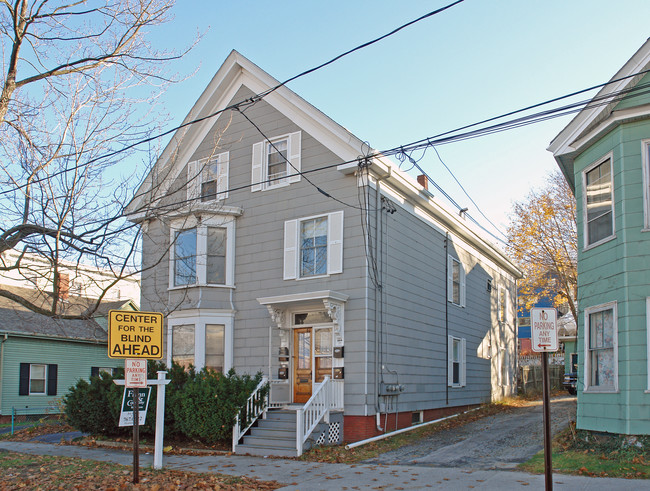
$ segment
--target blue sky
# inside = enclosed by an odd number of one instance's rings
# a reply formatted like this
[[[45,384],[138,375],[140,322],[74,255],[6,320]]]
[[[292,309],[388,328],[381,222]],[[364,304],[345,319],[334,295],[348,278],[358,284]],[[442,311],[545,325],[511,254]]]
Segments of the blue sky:
[[[649,0],[466,0],[460,4],[290,84],[290,88],[374,148],[387,149],[607,81],[648,38]],[[152,39],[160,47],[187,46],[199,31],[203,34],[198,46],[171,70],[183,75],[196,72],[193,76],[169,88],[161,100],[171,117],[165,127],[180,123],[230,51],[234,48],[280,81],[284,80],[452,1],[251,1],[179,0],[173,11],[174,20],[158,29]],[[439,154],[486,215],[504,231],[513,201],[523,199],[531,187],[543,184],[544,177],[556,167],[547,147],[552,138],[570,121],[568,116],[536,125],[438,147]],[[476,218],[486,223],[432,151],[428,150],[420,163],[426,172]]]

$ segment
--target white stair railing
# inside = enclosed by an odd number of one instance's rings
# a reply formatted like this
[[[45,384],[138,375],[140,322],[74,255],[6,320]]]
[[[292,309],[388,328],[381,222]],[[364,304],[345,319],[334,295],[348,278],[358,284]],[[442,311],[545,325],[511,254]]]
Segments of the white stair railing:
[[[304,444],[321,420],[329,415],[329,411],[332,406],[332,385],[327,375],[322,382],[316,389],[311,397],[303,407],[297,410],[296,421],[297,421],[296,448],[298,456],[302,455]]]
[[[241,438],[255,422],[268,408],[268,392],[262,396],[262,389],[268,385],[268,378],[263,377],[256,388],[236,416],[235,424],[233,428],[232,452],[234,453]]]

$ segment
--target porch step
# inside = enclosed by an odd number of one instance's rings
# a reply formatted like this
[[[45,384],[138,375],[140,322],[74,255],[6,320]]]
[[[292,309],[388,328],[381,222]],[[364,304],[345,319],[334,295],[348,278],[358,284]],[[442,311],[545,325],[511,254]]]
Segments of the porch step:
[[[257,426],[252,427],[249,434],[243,437],[242,443],[236,446],[235,453],[265,456],[297,457],[296,442],[296,411],[286,410],[268,410],[266,418],[257,420]],[[317,440],[322,428],[317,428],[311,436]],[[311,443],[308,439],[304,446],[304,450],[311,448]]]

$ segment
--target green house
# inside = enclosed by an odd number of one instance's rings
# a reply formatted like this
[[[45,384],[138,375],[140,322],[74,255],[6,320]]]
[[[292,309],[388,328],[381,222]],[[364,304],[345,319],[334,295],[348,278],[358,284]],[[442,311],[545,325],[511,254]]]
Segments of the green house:
[[[136,305],[129,300],[103,302],[93,318],[89,319],[69,320],[51,318],[35,313],[4,297],[0,297],[0,421],[9,421],[13,409],[18,416],[50,413],[57,412],[60,399],[79,379],[98,374],[102,370],[110,370],[123,365],[123,360],[107,358],[107,314],[109,310],[137,310]],[[38,294],[33,290],[16,287],[5,287],[24,297]],[[69,303],[78,307],[89,299],[75,299]]]
[[[578,394],[577,427],[583,429],[624,434],[650,434],[650,321],[650,91],[650,39],[630,59],[551,143],[549,148],[574,191],[577,204],[578,246]]]

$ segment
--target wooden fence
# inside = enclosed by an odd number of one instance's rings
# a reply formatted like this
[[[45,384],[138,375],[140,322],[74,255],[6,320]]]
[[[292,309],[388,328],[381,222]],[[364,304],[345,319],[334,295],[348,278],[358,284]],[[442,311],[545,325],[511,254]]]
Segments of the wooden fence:
[[[520,366],[518,372],[518,392],[522,394],[533,392],[541,392],[543,387],[542,366],[535,366],[529,365],[527,366]],[[550,386],[551,390],[560,389],[564,388],[562,384],[564,376],[564,366],[560,365],[549,365],[549,372]]]

